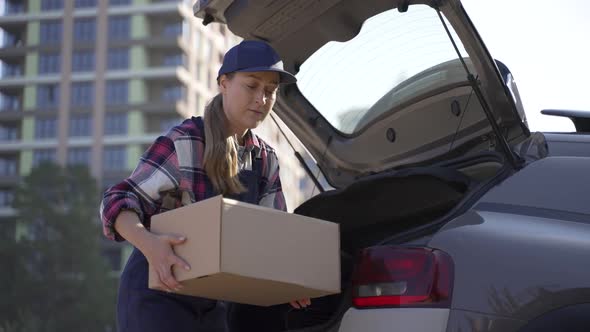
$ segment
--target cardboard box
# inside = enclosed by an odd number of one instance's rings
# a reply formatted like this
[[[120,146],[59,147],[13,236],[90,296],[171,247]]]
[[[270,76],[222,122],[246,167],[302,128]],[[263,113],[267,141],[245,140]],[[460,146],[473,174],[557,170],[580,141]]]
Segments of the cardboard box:
[[[339,224],[283,212],[216,196],[212,198],[152,216],[151,231],[157,233],[172,233],[186,236],[186,242],[174,247],[175,253],[191,264],[190,272],[174,265],[173,274],[185,287],[178,293],[208,298],[264,306],[287,303],[293,300],[319,297],[340,292],[340,251]],[[149,287],[153,289],[154,275],[149,274]]]

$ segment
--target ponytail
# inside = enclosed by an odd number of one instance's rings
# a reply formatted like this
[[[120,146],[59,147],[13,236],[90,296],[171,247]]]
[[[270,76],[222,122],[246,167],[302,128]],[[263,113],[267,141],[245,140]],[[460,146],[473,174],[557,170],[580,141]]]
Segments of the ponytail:
[[[236,194],[246,190],[240,181],[238,175],[239,171],[238,160],[235,138],[231,135],[227,136],[228,120],[223,109],[222,95],[218,93],[205,108],[204,117],[204,129],[206,141],[204,155],[204,168],[207,175],[211,181],[215,190],[221,194]]]

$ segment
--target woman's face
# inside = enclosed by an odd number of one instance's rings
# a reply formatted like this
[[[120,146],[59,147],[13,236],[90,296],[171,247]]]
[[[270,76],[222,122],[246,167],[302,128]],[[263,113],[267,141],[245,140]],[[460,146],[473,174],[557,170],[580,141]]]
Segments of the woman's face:
[[[223,106],[225,114],[229,122],[231,133],[242,137],[248,129],[256,128],[263,121],[274,106],[276,99],[276,94],[279,83],[279,74],[275,72],[237,72],[230,78],[225,75],[221,75],[219,83],[223,99]]]

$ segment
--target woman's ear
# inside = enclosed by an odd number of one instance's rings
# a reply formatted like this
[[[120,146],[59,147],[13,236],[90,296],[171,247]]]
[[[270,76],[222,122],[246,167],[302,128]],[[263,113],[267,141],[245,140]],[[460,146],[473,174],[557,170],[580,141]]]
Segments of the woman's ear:
[[[219,77],[218,86],[219,84],[219,89],[221,93],[225,93],[227,91],[227,87],[229,82],[228,76],[224,74]]]

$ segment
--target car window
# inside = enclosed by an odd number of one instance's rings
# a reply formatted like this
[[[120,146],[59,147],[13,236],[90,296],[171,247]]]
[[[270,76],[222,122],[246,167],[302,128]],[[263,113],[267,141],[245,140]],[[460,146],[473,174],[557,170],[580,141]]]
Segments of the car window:
[[[359,34],[354,38],[345,42],[328,42],[301,65],[301,69],[297,76],[299,89],[315,108],[338,130],[346,134],[354,134],[386,111],[441,84],[448,84],[450,79],[463,80],[466,76],[463,71],[456,52],[435,10],[427,5],[412,5],[404,14],[395,9],[381,13],[365,21]],[[461,53],[466,56],[465,50],[450,25],[448,25]],[[460,77],[451,77],[449,66],[459,70]]]

